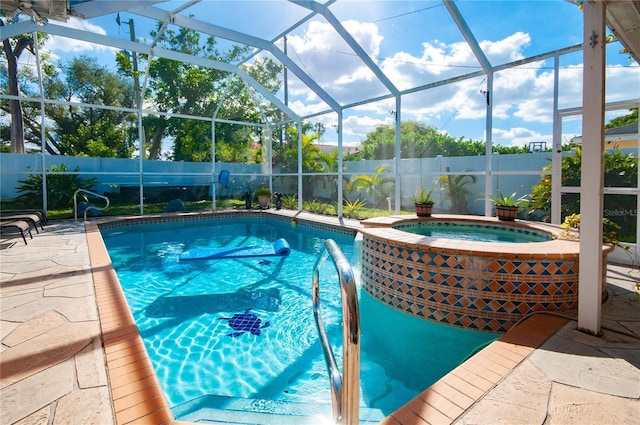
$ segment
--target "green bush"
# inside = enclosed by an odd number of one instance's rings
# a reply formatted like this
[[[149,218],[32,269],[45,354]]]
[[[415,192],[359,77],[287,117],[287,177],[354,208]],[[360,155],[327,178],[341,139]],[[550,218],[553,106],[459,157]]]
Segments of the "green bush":
[[[288,209],[292,209],[296,210],[298,207],[298,200],[297,196],[292,194],[288,195],[284,194],[282,198],[282,207]]]
[[[69,167],[62,162],[59,166],[52,165],[49,169],[46,176],[47,198],[47,209],[59,209],[73,207],[73,196],[76,190],[81,189],[91,189],[96,183],[96,179],[92,178],[84,179],[78,176],[79,167],[77,167],[69,174]],[[20,194],[16,199],[24,206],[30,208],[40,208],[42,205],[42,188],[43,186],[42,175],[29,174],[26,180],[20,181],[16,189]]]
[[[620,227],[619,240],[625,242],[635,242],[637,220],[637,205],[636,196],[630,195],[605,195],[603,216]],[[636,187],[638,175],[638,159],[631,154],[626,154],[618,149],[604,152],[604,187]],[[530,206],[533,216],[542,221],[550,221],[551,193],[552,179],[550,174],[545,174],[539,183],[532,188]],[[577,148],[573,155],[567,155],[562,158],[562,186],[580,186],[581,172],[581,149]],[[567,216],[580,213],[580,195],[573,193],[562,194],[561,216],[563,221]],[[546,173],[551,173],[551,164],[543,168]]]
[[[327,207],[328,205],[319,201],[315,199],[311,199],[313,200],[308,200],[303,202],[303,210],[309,211],[310,212],[319,214],[323,214],[327,211]]]
[[[603,242],[610,243],[616,245],[620,245],[618,238],[618,235],[621,229],[617,224],[607,218],[603,218]],[[561,226],[568,230],[574,230],[579,232],[580,228],[580,214],[571,214],[565,218]]]
[[[272,194],[271,190],[269,188],[265,187],[260,187],[255,190],[255,196],[271,196]]]
[[[343,214],[350,218],[360,218],[360,212],[362,208],[366,205],[365,201],[358,199],[352,201],[345,199],[343,206]]]

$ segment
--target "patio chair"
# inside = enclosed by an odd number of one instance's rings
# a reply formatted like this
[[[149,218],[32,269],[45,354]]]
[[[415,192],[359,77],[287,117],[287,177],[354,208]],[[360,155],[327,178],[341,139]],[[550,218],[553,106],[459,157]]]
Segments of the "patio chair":
[[[1,211],[0,213],[5,212],[11,214],[17,213],[18,214],[37,214],[40,218],[42,222],[42,223],[46,225],[48,221],[47,216],[45,211],[41,209],[20,209],[16,210],[14,209],[10,209],[12,210]]]
[[[0,221],[6,222],[7,221],[12,221],[16,220],[25,221],[32,223],[37,233],[39,233],[38,224],[43,231],[44,229],[43,219],[41,219],[41,216],[35,213],[25,213],[10,211],[2,211],[0,214]]]
[[[19,233],[22,237],[25,244],[27,244],[26,235],[27,233],[32,240],[33,238],[31,231],[31,225],[27,221],[19,220],[13,221],[6,221],[0,222],[0,234],[14,234]]]

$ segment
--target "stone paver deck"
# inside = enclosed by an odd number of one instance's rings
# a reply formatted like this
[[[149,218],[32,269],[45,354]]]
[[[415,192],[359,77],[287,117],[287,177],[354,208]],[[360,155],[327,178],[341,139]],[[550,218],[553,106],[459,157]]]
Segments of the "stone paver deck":
[[[595,337],[577,331],[575,320],[546,315],[533,316],[456,369],[383,421],[383,425],[408,424],[640,424],[640,294],[636,285],[640,282],[640,269],[608,265],[609,297],[603,308],[603,335]],[[163,414],[161,422],[150,422],[152,415],[145,418],[117,415],[114,400],[121,397],[113,387],[123,388],[123,382],[134,378],[107,371],[105,350],[110,338],[119,338],[117,332],[105,338],[104,328],[114,323],[99,320],[96,297],[102,298],[100,285],[94,291],[94,276],[105,272],[102,268],[92,270],[84,224],[61,221],[52,223],[26,245],[19,239],[0,239],[0,424],[81,424],[170,423]],[[159,404],[158,411],[167,408]]]
[[[63,223],[47,225],[27,246],[20,239],[2,240],[3,248],[0,253],[0,326],[0,424],[114,424],[110,391],[106,374],[104,356],[94,293],[91,267],[83,224]]]

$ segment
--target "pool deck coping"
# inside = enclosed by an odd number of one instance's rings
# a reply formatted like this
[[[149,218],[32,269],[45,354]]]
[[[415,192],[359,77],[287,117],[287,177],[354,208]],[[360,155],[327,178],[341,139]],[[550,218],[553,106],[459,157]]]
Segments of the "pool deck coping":
[[[543,258],[549,261],[568,258],[578,258],[580,249],[578,235],[573,231],[565,229],[560,226],[545,223],[531,222],[517,219],[513,221],[501,221],[494,217],[486,217],[437,214],[427,218],[418,218],[414,216],[394,216],[378,217],[362,221],[362,232],[387,241],[392,241],[394,245],[398,245],[413,249],[429,250],[433,248],[454,254],[468,254],[481,253],[486,257],[513,258],[525,259],[530,258]],[[553,240],[527,243],[527,253],[519,252],[511,252],[508,243],[474,241],[431,237],[405,231],[391,226],[402,224],[421,223],[426,222],[464,222],[488,226],[515,226],[525,230],[547,233],[553,235]],[[613,246],[609,244],[603,244],[603,254],[613,250]]]
[[[150,424],[186,424],[173,419],[121,290],[95,221],[86,224],[85,240],[74,238],[75,243],[86,244],[85,254],[90,258],[91,282],[94,292],[93,296],[99,317],[100,332],[97,339],[102,341],[102,353],[106,367],[107,383],[113,423],[120,425],[139,423]],[[467,423],[465,417],[473,417],[474,410],[482,410],[483,399],[496,390],[551,337],[561,331],[569,332],[574,323],[569,319],[545,314],[532,316],[449,373],[414,399],[383,420],[381,424]],[[31,364],[29,370],[12,372],[5,365],[20,369],[21,365],[12,357],[21,343],[7,343],[13,332],[42,317],[37,315],[22,323],[8,316],[12,310],[3,308],[2,321],[4,328],[8,322],[17,325],[2,331],[3,342],[0,360],[3,378],[18,375],[24,378],[6,381],[0,388],[4,388],[2,395],[3,407],[19,402],[20,394],[6,394],[20,382],[43,374],[45,367],[33,368]],[[14,296],[27,281],[33,280],[33,272],[27,269],[21,274],[19,264],[25,260],[23,256],[3,255],[11,251],[2,250],[2,284],[0,288],[2,297]],[[640,314],[632,309],[625,309],[628,314],[613,321],[622,325],[623,334],[640,335]],[[640,388],[632,388],[619,400],[628,409],[640,409]],[[616,342],[640,356],[640,343],[637,337],[617,338]],[[16,245],[8,249],[14,252],[28,254],[31,247]],[[630,376],[640,377],[635,359],[632,355]],[[56,250],[55,242],[49,240],[42,252]],[[41,407],[23,419],[27,420],[43,412],[45,408]],[[593,344],[600,345],[601,339],[580,334],[579,338],[594,338]],[[609,390],[594,393],[621,398]],[[82,234],[83,229],[76,225],[74,231]],[[57,409],[61,409],[59,399],[55,399]],[[37,313],[47,314],[40,306]],[[78,352],[71,356],[77,362]],[[100,389],[105,381],[98,379]],[[494,423],[510,423],[495,419]],[[51,350],[47,347],[41,347],[46,352]],[[79,268],[72,263],[70,269]],[[104,391],[100,401],[104,404]],[[76,275],[69,272],[69,278]]]

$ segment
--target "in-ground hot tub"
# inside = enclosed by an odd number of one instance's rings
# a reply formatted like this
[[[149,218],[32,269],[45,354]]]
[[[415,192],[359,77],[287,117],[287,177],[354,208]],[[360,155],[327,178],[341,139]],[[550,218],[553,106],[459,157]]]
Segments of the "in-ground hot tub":
[[[363,221],[362,266],[361,274],[363,289],[376,298],[397,309],[421,318],[460,327],[490,332],[505,332],[527,314],[539,311],[562,312],[576,309],[578,300],[579,264],[579,240],[563,237],[564,229],[543,223],[518,221],[505,223],[491,217],[461,216],[455,215],[418,219],[399,216],[375,218]],[[524,239],[520,242],[489,241],[464,239],[465,233],[479,233],[487,236],[493,231]],[[455,229],[463,238],[445,237],[429,228],[435,224],[438,229]],[[611,247],[604,245],[603,250],[604,263]],[[607,281],[603,278],[603,292]]]

